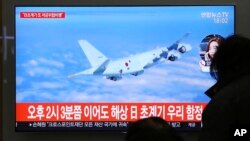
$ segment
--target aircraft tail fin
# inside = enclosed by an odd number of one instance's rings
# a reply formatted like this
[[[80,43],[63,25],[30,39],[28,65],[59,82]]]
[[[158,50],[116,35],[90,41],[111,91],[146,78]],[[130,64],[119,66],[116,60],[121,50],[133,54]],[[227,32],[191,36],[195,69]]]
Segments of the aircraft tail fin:
[[[86,40],[80,40],[78,41],[80,45],[80,46],[85,54],[92,67],[96,67],[101,66],[104,62],[108,60],[106,56],[104,55],[99,51],[92,45]]]

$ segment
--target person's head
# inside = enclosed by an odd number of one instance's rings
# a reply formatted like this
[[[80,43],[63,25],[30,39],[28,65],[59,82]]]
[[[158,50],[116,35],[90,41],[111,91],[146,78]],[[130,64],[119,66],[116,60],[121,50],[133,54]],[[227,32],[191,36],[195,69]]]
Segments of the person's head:
[[[151,118],[147,118],[139,120],[133,123],[132,124],[128,129],[127,132],[125,139],[125,141],[182,141],[182,139],[168,123],[163,119],[159,117],[149,117]]]
[[[206,52],[208,52],[209,57],[212,58],[213,58],[213,57],[216,52],[219,45],[222,41],[223,40],[218,37],[215,37],[211,39],[210,40],[208,43]]]
[[[237,35],[232,35],[227,38],[219,44],[217,51],[212,59],[210,69],[210,73],[213,78],[217,79],[217,81],[222,81],[233,75],[236,75],[245,71],[249,71],[250,65],[250,57],[249,59],[250,53],[250,39]]]

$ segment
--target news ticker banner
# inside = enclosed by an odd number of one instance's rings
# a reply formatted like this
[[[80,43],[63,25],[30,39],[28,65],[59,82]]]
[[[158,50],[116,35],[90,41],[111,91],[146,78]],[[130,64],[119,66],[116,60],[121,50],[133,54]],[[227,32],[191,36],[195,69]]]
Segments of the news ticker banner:
[[[112,121],[104,122],[100,121],[80,122],[82,121],[76,122],[72,122],[66,121],[68,122],[16,122],[16,131],[87,131],[120,131],[127,131],[128,128],[131,122],[117,122],[116,121],[110,122]],[[184,131],[195,131],[200,130],[202,126],[201,122],[168,122],[169,125],[177,130]]]
[[[65,12],[20,12],[20,18],[27,18],[25,19],[30,18],[28,19],[32,18],[39,19],[44,18],[48,19],[47,18],[51,19],[52,18],[58,19],[59,18],[65,18],[66,16]]]
[[[123,121],[129,122],[153,116],[161,117],[169,122],[201,122],[202,113],[207,103],[16,103],[16,122],[47,122],[51,121],[64,122],[90,122],[95,121],[110,122],[108,121],[125,122]]]

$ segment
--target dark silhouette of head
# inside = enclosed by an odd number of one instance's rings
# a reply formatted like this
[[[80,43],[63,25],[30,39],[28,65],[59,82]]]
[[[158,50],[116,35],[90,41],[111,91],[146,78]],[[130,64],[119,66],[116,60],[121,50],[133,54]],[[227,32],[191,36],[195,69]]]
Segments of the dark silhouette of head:
[[[221,82],[229,79],[233,77],[236,77],[244,73],[249,73],[250,71],[250,39],[247,38],[239,35],[232,35],[227,38],[223,41],[222,41],[217,50],[212,60],[210,68],[210,72],[211,76],[217,80],[217,82]]]
[[[163,119],[159,117],[149,117],[151,118],[147,118],[139,120],[133,123],[132,124],[128,129],[125,139],[125,141],[182,141],[182,139],[170,125]]]

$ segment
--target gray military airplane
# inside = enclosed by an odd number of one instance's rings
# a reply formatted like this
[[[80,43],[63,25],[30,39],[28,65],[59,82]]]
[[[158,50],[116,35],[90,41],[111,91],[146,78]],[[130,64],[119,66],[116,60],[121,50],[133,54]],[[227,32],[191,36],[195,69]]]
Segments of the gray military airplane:
[[[147,69],[161,62],[163,62],[167,60],[174,61],[180,58],[181,54],[186,53],[186,52],[191,50],[192,48],[190,44],[181,43],[181,40],[189,35],[189,33],[186,33],[185,35],[170,46],[168,47],[162,47],[158,48],[145,52],[144,52],[127,57],[115,60],[110,60],[86,40],[80,40],[78,41],[89,62],[91,66],[91,68],[85,70],[68,76],[70,78],[75,77],[81,75],[95,75],[104,76],[108,79],[115,81],[120,80],[125,75],[132,75],[137,76],[143,74],[145,69]]]

